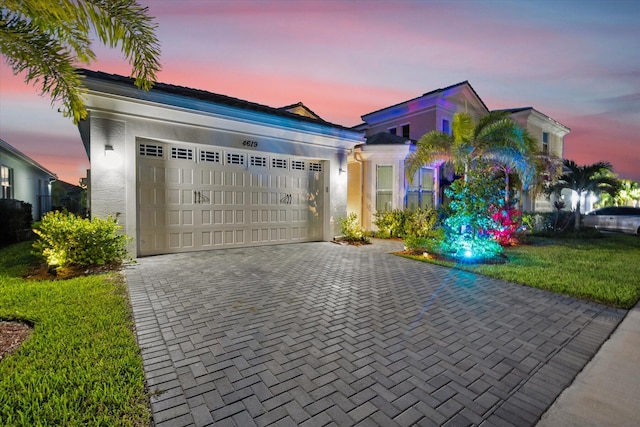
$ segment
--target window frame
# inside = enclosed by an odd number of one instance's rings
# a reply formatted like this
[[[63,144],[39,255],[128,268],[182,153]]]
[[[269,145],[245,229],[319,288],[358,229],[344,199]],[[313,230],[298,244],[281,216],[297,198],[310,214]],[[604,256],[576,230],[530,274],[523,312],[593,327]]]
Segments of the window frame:
[[[384,212],[393,209],[393,203],[394,165],[383,164],[381,165],[376,165],[376,184],[375,191],[376,197],[375,204],[376,208],[376,212]],[[381,188],[380,183],[380,168],[390,168],[390,188]],[[379,209],[381,201],[380,200],[380,196],[390,196],[390,199],[384,204],[390,203],[390,206],[386,207],[383,210]]]

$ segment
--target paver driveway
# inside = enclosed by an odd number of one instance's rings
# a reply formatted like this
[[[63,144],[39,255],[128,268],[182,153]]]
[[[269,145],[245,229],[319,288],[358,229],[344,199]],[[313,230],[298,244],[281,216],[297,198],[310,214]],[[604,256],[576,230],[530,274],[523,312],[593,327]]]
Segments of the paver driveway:
[[[323,242],[225,250],[143,258],[126,270],[139,340],[141,346],[156,426],[299,425],[308,426],[393,425],[532,425],[589,360],[627,312],[484,277],[408,260],[388,253],[400,249],[397,242],[375,241],[373,245],[360,247],[344,246]]]

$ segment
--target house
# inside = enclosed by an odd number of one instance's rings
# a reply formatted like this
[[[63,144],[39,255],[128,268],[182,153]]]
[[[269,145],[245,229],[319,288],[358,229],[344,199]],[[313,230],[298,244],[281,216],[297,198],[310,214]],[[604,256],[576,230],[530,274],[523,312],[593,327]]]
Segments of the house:
[[[454,180],[453,170],[445,165],[437,164],[425,165],[410,182],[405,172],[405,159],[415,148],[415,143],[422,135],[434,130],[450,133],[454,113],[465,112],[476,122],[490,111],[467,80],[447,87],[428,92],[418,97],[363,115],[363,123],[353,128],[365,132],[366,142],[354,148],[348,159],[349,190],[348,195],[348,211],[357,213],[365,229],[375,230],[374,214],[383,210],[440,206],[444,197],[443,189]],[[528,129],[540,142],[540,151],[561,157],[563,152],[563,138],[570,131],[567,127],[530,107],[508,110],[512,118],[524,128]],[[533,200],[524,193],[522,200],[524,210],[551,211],[551,204],[541,197]]]
[[[523,107],[504,110],[498,110],[509,112],[514,121],[520,125],[523,129],[527,129],[539,142],[539,151],[545,155],[550,155],[562,160],[564,153],[564,137],[571,131],[568,127],[546,115],[531,107]],[[547,212],[553,210],[552,202],[547,197],[540,197],[532,198],[525,192],[521,197],[522,209],[526,211]],[[570,201],[566,206],[571,206]]]
[[[51,209],[51,182],[56,179],[56,175],[0,138],[0,183],[1,191],[0,198],[7,200],[18,200],[31,204],[33,220],[38,220]]]
[[[81,70],[87,90],[86,105],[90,115],[78,125],[91,164],[89,202],[92,215],[101,217],[114,216],[132,239],[129,249],[135,256],[213,249],[312,241],[328,241],[340,234],[339,219],[347,214],[347,155],[355,146],[363,143],[363,132],[324,121],[300,103],[279,109],[196,89],[158,83],[148,92],[137,89],[132,78],[86,70]]]

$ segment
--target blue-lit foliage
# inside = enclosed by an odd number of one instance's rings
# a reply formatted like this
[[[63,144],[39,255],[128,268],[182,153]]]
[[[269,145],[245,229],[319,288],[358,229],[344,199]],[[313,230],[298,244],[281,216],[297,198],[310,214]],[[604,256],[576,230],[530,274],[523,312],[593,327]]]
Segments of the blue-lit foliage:
[[[458,259],[475,260],[479,261],[494,258],[502,253],[502,248],[489,230],[497,230],[501,226],[492,216],[495,207],[503,203],[504,193],[501,182],[489,173],[480,168],[469,172],[468,180],[458,179],[451,186],[445,190],[446,195],[451,198],[448,208],[448,216],[444,221],[445,237],[441,244],[441,250],[446,254]]]

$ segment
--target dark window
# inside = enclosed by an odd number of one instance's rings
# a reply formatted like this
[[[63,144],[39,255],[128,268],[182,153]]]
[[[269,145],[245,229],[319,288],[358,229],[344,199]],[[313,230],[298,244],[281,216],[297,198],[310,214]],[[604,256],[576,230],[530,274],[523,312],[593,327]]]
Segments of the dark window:
[[[397,133],[397,128],[395,127],[391,127],[393,128],[389,128],[389,133],[393,135],[396,135]]]
[[[13,169],[3,165],[0,168],[0,178],[1,192],[2,190],[1,197],[3,199],[13,199]]]
[[[450,124],[449,120],[445,119],[443,119],[442,122],[442,132],[448,134],[452,133],[451,132],[450,128]]]
[[[549,152],[549,133],[547,132],[543,132],[542,135],[542,151],[544,154],[548,154]]]
[[[410,125],[408,124],[402,126],[402,137],[408,139],[410,138]]]

